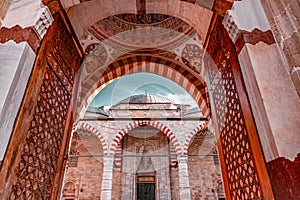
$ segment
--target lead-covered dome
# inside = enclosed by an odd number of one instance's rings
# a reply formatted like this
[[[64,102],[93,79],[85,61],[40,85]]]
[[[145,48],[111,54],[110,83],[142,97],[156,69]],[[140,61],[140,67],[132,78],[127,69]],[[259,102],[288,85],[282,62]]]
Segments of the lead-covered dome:
[[[144,94],[140,94],[129,97],[119,102],[118,104],[173,104],[175,103],[165,97],[153,94],[150,94],[146,93]]]

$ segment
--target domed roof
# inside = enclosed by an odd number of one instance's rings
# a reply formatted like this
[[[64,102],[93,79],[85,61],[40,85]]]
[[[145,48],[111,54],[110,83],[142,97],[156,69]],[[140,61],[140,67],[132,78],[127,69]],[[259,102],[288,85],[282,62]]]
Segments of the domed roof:
[[[150,94],[146,93],[144,94],[140,94],[129,97],[119,102],[118,104],[160,104],[171,103],[175,104],[173,102],[165,97],[153,94]]]

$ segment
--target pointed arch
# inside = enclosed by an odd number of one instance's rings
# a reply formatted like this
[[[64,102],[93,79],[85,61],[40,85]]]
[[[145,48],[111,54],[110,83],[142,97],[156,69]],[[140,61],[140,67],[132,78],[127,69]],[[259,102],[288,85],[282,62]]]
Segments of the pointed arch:
[[[87,78],[91,81],[85,81],[84,85],[82,85],[80,95],[79,93],[80,101],[80,105],[79,106],[81,114],[83,112],[90,102],[91,98],[95,96],[95,91],[97,91],[112,80],[122,76],[142,72],[146,72],[151,73],[162,76],[171,80],[178,84],[190,94],[199,106],[203,115],[208,118],[210,118],[210,109],[208,93],[206,82],[204,80],[201,76],[185,66],[183,66],[179,63],[167,58],[161,57],[154,57],[150,55],[133,55],[124,57],[112,63],[106,67],[104,72],[103,68],[94,73],[91,77]]]
[[[90,132],[94,135],[98,137],[100,142],[101,142],[103,150],[103,151],[105,155],[108,154],[108,145],[101,132],[99,131],[91,125],[81,122],[80,123],[78,129],[80,129],[85,130]]]
[[[184,144],[183,151],[184,154],[187,154],[188,153],[188,149],[191,142],[191,141],[196,134],[200,131],[204,130],[207,126],[207,124],[205,123],[203,123],[201,124],[195,128],[194,128],[192,132],[190,132],[186,138],[186,140]]]
[[[111,154],[115,154],[115,152],[118,146],[118,144],[122,139],[125,135],[135,128],[141,126],[146,125],[151,126],[158,129],[168,137],[172,145],[174,146],[176,154],[180,155],[182,151],[181,148],[180,144],[177,139],[173,132],[165,125],[160,122],[156,121],[142,120],[138,120],[140,121],[133,121],[131,122],[122,129],[115,137],[110,146],[109,153]]]

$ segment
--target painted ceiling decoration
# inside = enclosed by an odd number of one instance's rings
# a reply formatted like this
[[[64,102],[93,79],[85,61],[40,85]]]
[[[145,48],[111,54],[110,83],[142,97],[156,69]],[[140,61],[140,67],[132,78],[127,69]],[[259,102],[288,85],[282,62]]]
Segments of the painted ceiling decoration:
[[[98,21],[88,28],[80,40],[80,42],[84,50],[84,59],[82,64],[81,77],[81,81],[82,93],[78,95],[80,99],[91,98],[86,94],[94,94],[91,90],[95,90],[96,86],[92,84],[99,78],[99,74],[103,76],[111,71],[111,67],[115,63],[128,58],[134,58],[138,55],[143,56],[151,55],[151,62],[156,59],[170,61],[177,63],[176,65],[181,66],[181,71],[185,71],[194,77],[198,77],[200,80],[204,80],[204,73],[202,65],[203,45],[202,39],[193,27],[181,19],[168,15],[152,13],[146,14],[130,14],[120,14],[108,17]],[[206,100],[205,91],[201,93],[201,105],[202,99]]]
[[[156,48],[171,49],[180,46],[179,44],[197,35],[196,30],[185,22],[177,18],[168,16],[169,15],[153,14],[138,15],[132,14],[123,14],[121,15],[111,16],[97,22],[87,30],[81,39],[81,44],[84,50],[90,44],[95,42],[92,40],[97,40],[107,44],[109,46],[124,52],[127,52],[143,48]]]
[[[83,71],[84,75],[83,80],[87,80],[95,72],[101,68],[103,69],[111,63],[125,56],[137,54],[151,54],[155,56],[160,56],[174,60],[175,60],[185,65],[198,75],[202,70],[201,65],[202,49],[203,51],[202,41],[195,29],[185,22],[178,18],[160,14],[121,14],[119,15],[112,16],[99,21],[89,28],[85,35],[81,38],[81,43],[85,50],[85,58],[83,64],[84,69]]]

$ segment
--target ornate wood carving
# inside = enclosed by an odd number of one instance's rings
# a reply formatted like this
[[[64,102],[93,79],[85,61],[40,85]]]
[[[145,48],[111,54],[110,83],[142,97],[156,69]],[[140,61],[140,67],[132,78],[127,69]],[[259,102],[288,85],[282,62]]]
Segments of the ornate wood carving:
[[[236,200],[247,199],[272,199],[273,197],[264,161],[249,104],[240,71],[236,53],[232,43],[225,29],[222,24],[222,18],[218,16],[215,26],[212,31],[208,45],[207,51],[211,58],[206,60],[205,64],[209,79],[208,83],[210,90],[211,103],[213,110],[212,115],[216,122],[219,152],[222,165],[223,176],[225,184],[225,189],[227,198]]]
[[[73,39],[63,18],[59,13],[54,16],[55,20],[45,37],[37,57],[33,72],[30,78],[21,109],[18,117],[1,171],[0,186],[4,185],[3,190],[0,189],[0,199],[57,199],[64,166],[66,161],[64,157],[68,144],[72,120],[72,109],[71,100],[75,76],[80,65],[81,58]],[[5,188],[7,189],[4,193]]]
[[[61,10],[63,10],[63,8],[59,0],[42,0],[43,4],[47,6],[52,14],[53,14],[60,11]]]
[[[231,9],[231,8],[233,4],[233,2],[232,1],[216,0],[214,2],[214,4],[212,10],[216,13],[222,16],[224,16],[227,10]]]
[[[68,109],[70,104],[71,95],[63,86],[63,85],[50,68],[47,68],[43,78],[43,82],[38,95],[37,104],[34,109],[33,119],[29,129],[27,132],[18,168],[16,170],[16,181],[12,188],[10,199],[50,199],[54,176],[57,167],[57,163],[64,132]]]

